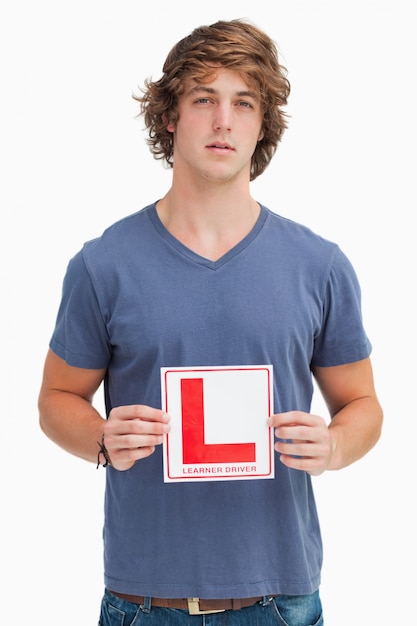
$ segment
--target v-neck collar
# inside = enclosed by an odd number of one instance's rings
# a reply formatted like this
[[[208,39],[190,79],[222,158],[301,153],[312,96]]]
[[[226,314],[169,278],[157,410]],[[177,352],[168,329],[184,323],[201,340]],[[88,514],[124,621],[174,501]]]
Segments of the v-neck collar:
[[[162,238],[181,255],[186,258],[191,262],[205,267],[214,271],[219,269],[249,246],[258,235],[262,228],[266,220],[268,213],[267,209],[262,205],[260,205],[260,213],[251,231],[240,241],[217,260],[213,261],[202,256],[192,250],[186,246],[168,231],[160,219],[156,210],[156,202],[149,206],[148,214],[153,224]]]

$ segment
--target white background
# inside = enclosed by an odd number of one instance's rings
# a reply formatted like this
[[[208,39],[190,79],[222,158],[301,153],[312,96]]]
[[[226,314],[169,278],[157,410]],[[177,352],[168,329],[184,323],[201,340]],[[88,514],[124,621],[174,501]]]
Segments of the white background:
[[[373,358],[377,387],[386,414],[382,440],[367,457],[348,469],[314,478],[325,545],[322,592],[327,626],[411,624],[415,614],[416,513],[415,458],[416,254],[415,250],[416,166],[415,25],[412,0],[279,0],[275,1],[215,0],[206,3],[87,0],[4,0],[0,9],[1,97],[0,101],[2,342],[1,383],[3,402],[1,437],[1,548],[2,592],[1,623],[22,623],[29,619],[44,626],[96,625],[102,590],[101,532],[104,471],[64,453],[39,432],[36,402],[44,357],[53,327],[66,263],[86,239],[96,236],[110,223],[160,197],[170,185],[170,175],[148,152],[132,94],[148,75],[157,78],[169,48],[198,24],[246,16],[277,40],[292,86],[290,127],[268,171],[253,186],[253,195],[276,212],[306,224],[323,235],[338,242],[351,259],[362,283],[364,319],[374,347]]]

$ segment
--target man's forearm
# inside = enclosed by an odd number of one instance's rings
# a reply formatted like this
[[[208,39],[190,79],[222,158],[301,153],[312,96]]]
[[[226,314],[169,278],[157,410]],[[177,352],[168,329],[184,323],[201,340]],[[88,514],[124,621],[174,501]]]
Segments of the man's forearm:
[[[97,462],[98,453],[104,426],[104,420],[95,408],[85,399],[72,393],[51,390],[42,394],[39,399],[39,418],[40,426],[45,435],[66,451],[89,462]]]
[[[376,398],[372,397],[365,397],[353,401],[338,412],[333,418],[329,426],[333,446],[333,450],[328,470],[334,470],[341,469],[353,463],[363,457],[377,442],[380,436],[383,416],[381,407]]]

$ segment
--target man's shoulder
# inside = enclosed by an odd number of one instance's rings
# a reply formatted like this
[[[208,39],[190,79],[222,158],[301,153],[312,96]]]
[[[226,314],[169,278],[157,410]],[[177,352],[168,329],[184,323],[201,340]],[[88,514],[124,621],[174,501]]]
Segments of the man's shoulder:
[[[275,238],[280,238],[286,243],[286,247],[290,247],[294,249],[305,249],[306,247],[318,250],[331,252],[338,248],[338,245],[333,241],[324,237],[316,232],[310,227],[302,223],[274,212],[268,208],[264,207],[268,215],[268,229],[265,231]]]
[[[133,213],[123,217],[106,228],[100,236],[86,243],[88,245],[97,244],[104,241],[106,244],[113,240],[117,241],[121,238],[136,236],[140,235],[145,227],[149,222],[149,216],[152,212],[154,210],[155,204],[153,203]]]
[[[105,229],[101,235],[85,242],[80,253],[86,266],[90,272],[110,272],[114,268],[121,265],[128,260],[140,256],[142,252],[146,256],[146,250],[151,246],[156,234],[150,215],[155,205],[151,204],[136,212],[128,215],[115,222]]]
[[[113,247],[124,247],[128,246],[142,237],[149,237],[148,229],[151,223],[149,216],[155,205],[151,204],[141,209],[118,220],[110,225],[98,236],[85,242],[83,248],[85,254],[97,254],[103,249],[107,249],[107,253]]]

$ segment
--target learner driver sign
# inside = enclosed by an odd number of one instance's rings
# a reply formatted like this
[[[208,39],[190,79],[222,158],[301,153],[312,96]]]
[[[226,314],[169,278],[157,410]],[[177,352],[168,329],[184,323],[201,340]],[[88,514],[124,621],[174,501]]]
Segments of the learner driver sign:
[[[257,479],[274,478],[274,467],[273,430],[266,425],[267,417],[273,413],[272,378],[272,366],[268,365],[250,366],[174,368],[161,368],[162,408],[171,415],[171,430],[166,436],[163,448],[164,454],[164,482]]]

